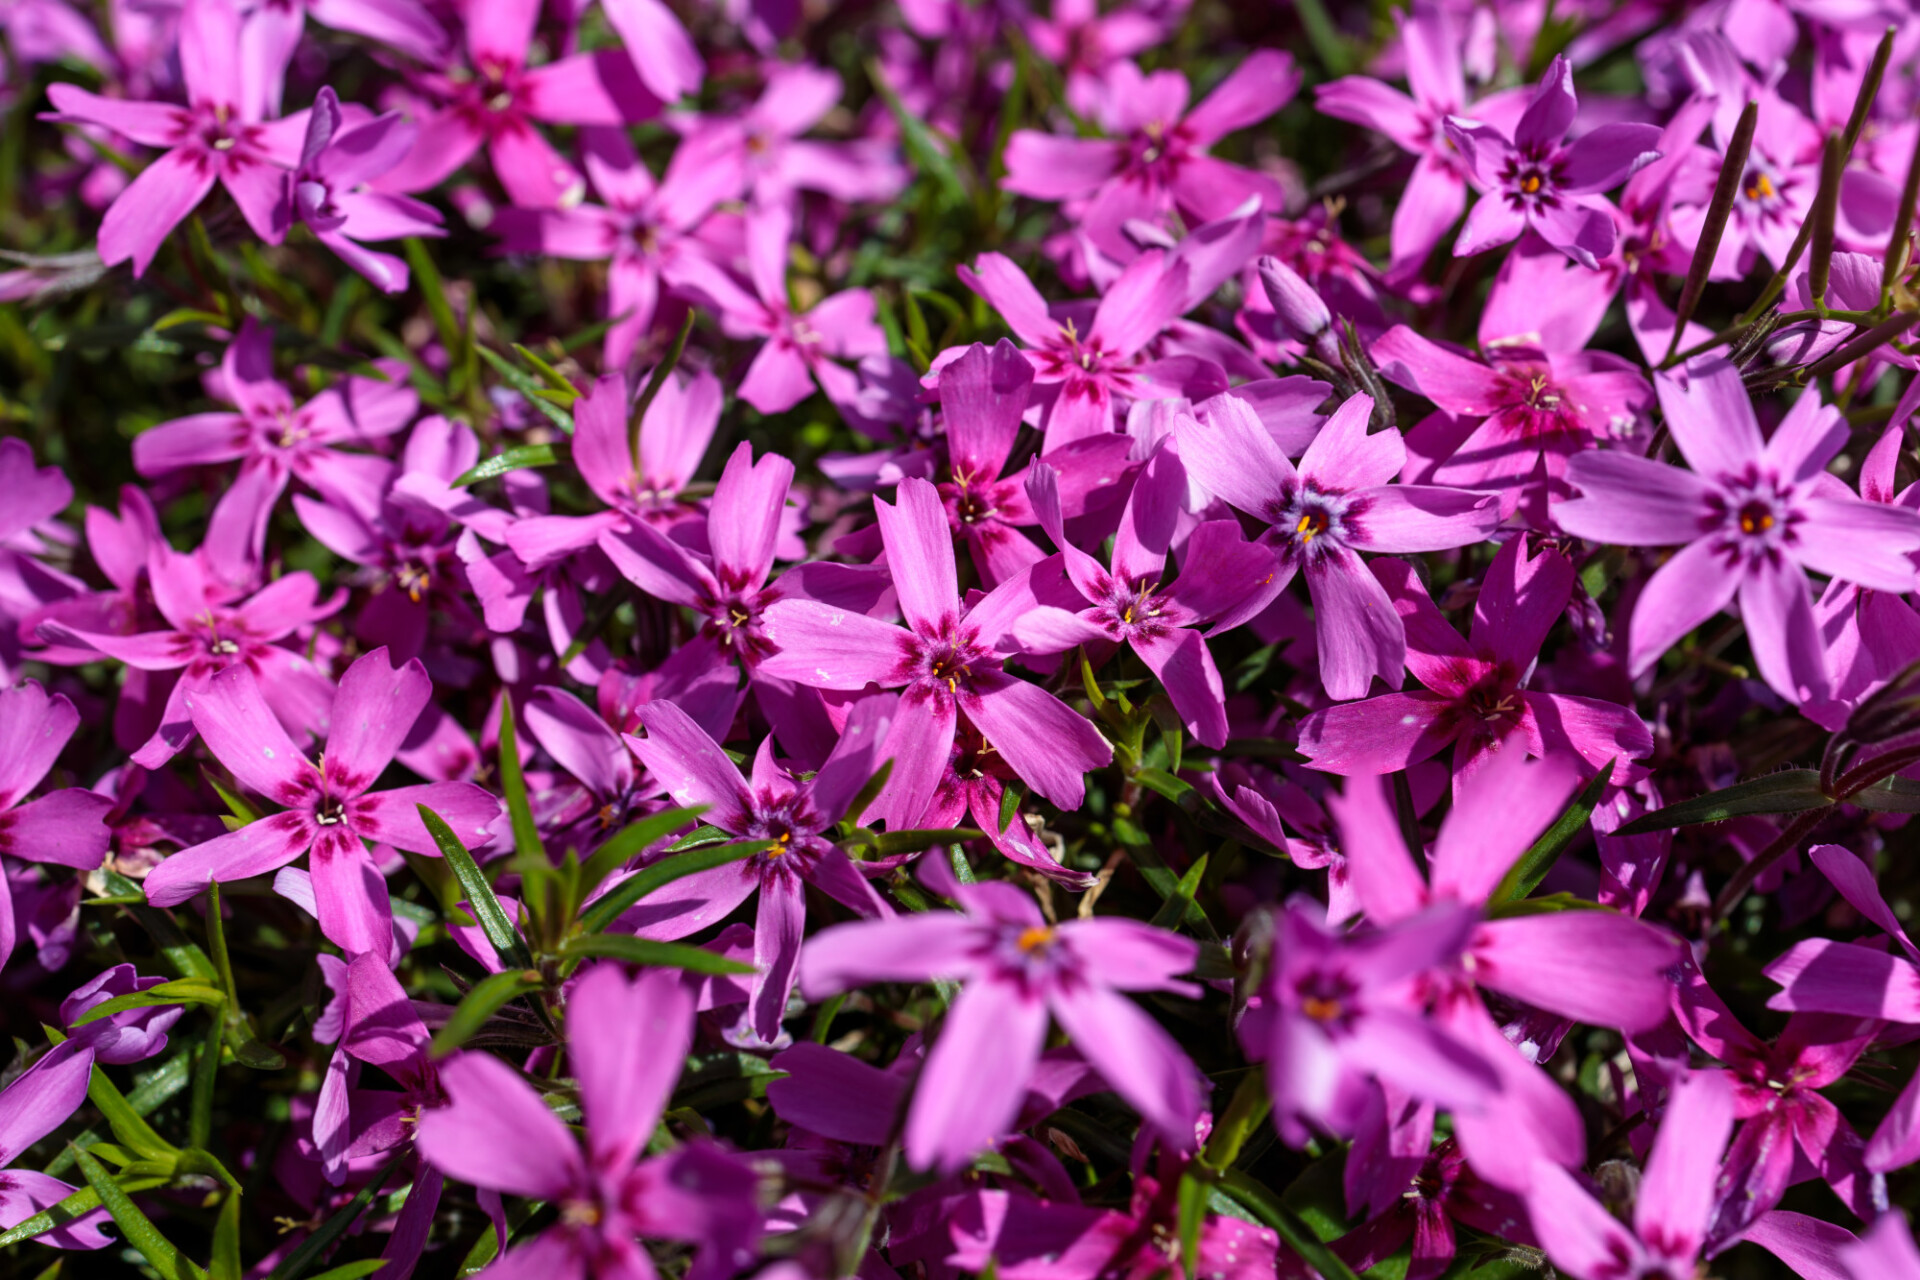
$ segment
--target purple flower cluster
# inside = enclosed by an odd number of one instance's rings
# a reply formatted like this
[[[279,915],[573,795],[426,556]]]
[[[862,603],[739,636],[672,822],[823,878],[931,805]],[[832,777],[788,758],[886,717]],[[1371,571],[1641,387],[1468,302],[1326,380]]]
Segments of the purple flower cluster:
[[[1915,208],[1920,199],[1920,29],[1908,0],[1415,2],[1385,21],[1315,2],[1260,13],[1210,0],[911,0],[870,8],[759,0],[14,0],[0,6],[0,226],[29,228],[0,279],[0,354],[30,391],[0,405],[0,982],[14,1057],[0,1068],[0,1269],[189,1277],[1200,1280],[1546,1272],[1590,1280],[1682,1280],[1712,1266],[1820,1280],[1918,1280],[1920,951],[1908,931],[1920,890],[1920,477]]]

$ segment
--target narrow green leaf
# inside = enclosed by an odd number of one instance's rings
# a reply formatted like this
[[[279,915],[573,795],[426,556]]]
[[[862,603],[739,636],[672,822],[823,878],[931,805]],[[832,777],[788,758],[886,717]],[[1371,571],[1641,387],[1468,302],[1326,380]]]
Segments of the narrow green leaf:
[[[200,771],[203,779],[216,793],[234,817],[240,820],[243,825],[259,820],[264,815],[260,809],[237,792],[226,786],[223,781],[213,770],[203,767]]]
[[[982,838],[985,833],[974,828],[910,829],[881,832],[874,837],[873,846],[877,854],[883,857],[918,851],[940,845],[959,843]]]
[[[1645,815],[1619,828],[1615,835],[1632,836],[1746,815],[1800,812],[1830,806],[1835,802],[1820,790],[1817,770],[1798,769],[1774,773],[1671,805]]]
[[[445,294],[444,282],[424,243],[418,237],[404,240],[404,251],[412,270],[413,279],[421,290],[437,332],[448,358],[451,369],[461,363],[462,329]]]
[[[857,825],[861,816],[880,794],[890,777],[894,761],[890,758],[883,762],[857,793],[841,820],[850,825]]]
[[[933,179],[942,196],[952,204],[963,205],[970,203],[964,181],[952,155],[927,124],[908,109],[893,89],[878,59],[868,61],[869,78],[891,113],[900,129],[902,142],[917,171]]]
[[[390,1260],[382,1258],[373,1258],[346,1263],[315,1276],[311,1280],[356,1280],[374,1274],[387,1266]]]
[[[1158,794],[1177,803],[1194,790],[1192,786],[1170,773],[1156,768],[1144,767],[1132,771],[1132,779]]]
[[[1189,909],[1194,906],[1199,886],[1205,873],[1210,855],[1203,853],[1179,880],[1173,893],[1169,895],[1151,919],[1150,923],[1155,927],[1165,929],[1175,929],[1186,917]]]
[[[675,968],[696,973],[712,975],[748,975],[757,972],[756,966],[732,960],[700,947],[686,944],[661,942],[625,934],[598,933],[576,936],[562,946],[562,955],[571,958],[602,957],[650,967]]]
[[[1496,906],[1527,898],[1565,851],[1586,827],[1613,770],[1614,760],[1610,759],[1576,795],[1555,822],[1527,849],[1507,872],[1489,898],[1490,906]]]
[[[671,855],[631,876],[586,908],[580,919],[580,932],[590,934],[602,932],[630,907],[661,887],[687,876],[745,859],[771,847],[772,841],[755,841],[708,847]]]
[[[477,983],[464,994],[452,1014],[431,1040],[431,1055],[436,1058],[444,1057],[462,1046],[498,1011],[512,1001],[540,989],[543,984],[539,973],[529,970],[509,970],[489,975]]]
[[[570,435],[574,426],[571,413],[551,402],[543,393],[544,388],[524,371],[483,345],[475,344],[474,351],[497,372],[534,407],[540,411],[549,421]],[[517,351],[524,353],[524,348],[515,347]]]
[[[518,857],[546,862],[546,855],[531,808],[518,750],[516,718],[510,696],[504,696],[501,701],[498,756],[501,781],[514,839],[515,852]]]
[[[100,1067],[95,1065],[89,1078],[88,1098],[102,1114],[119,1143],[140,1155],[170,1161],[178,1156],[178,1149],[163,1139],[131,1105]]]
[[[20,1222],[0,1235],[0,1249],[45,1233],[94,1211],[101,1203],[99,1195],[90,1185],[74,1191],[54,1205]],[[149,1180],[157,1184],[165,1180]]]
[[[1191,1276],[1196,1275],[1200,1235],[1206,1219],[1208,1186],[1190,1167],[1182,1176],[1177,1189],[1177,1227],[1184,1275]]]
[[[223,1021],[216,1016],[211,1022],[195,1056],[189,1114],[189,1147],[204,1148],[211,1142],[212,1111],[225,1037]]]
[[[481,461],[452,481],[452,487],[463,487],[517,470],[562,465],[571,462],[571,447],[565,440],[551,443],[530,444],[514,447]]]
[[[537,370],[552,391],[562,396],[569,405],[582,396],[580,390],[563,374],[534,351],[523,345],[515,343],[512,349]]]
[[[417,805],[423,822],[447,863],[452,867],[479,924],[507,969],[532,969],[532,961],[524,941],[500,904],[489,883],[466,848],[445,821],[425,805]]]
[[[630,824],[603,843],[582,866],[580,893],[589,895],[605,879],[659,840],[695,819],[706,810],[704,805],[661,811]]]
[[[1758,102],[1749,100],[1746,104],[1724,155],[1721,168],[1696,245],[1676,311],[1672,337],[1663,364],[1672,362],[1705,287],[1736,197],[1746,176],[1749,154],[1757,120]]]
[[[1836,232],[1837,210],[1846,159],[1846,144],[1839,135],[1828,135],[1822,155],[1820,184],[1810,216],[1811,232],[1809,246],[1808,291],[1815,309],[1825,308]]]
[[[668,847],[666,853],[676,853],[691,849],[726,843],[736,838],[736,834],[719,827],[711,825],[703,825]]]
[[[114,997],[87,1010],[73,1023],[76,1027],[106,1018],[125,1010],[183,1004],[223,1005],[227,996],[219,988],[195,979],[177,979],[146,990]]]
[[[1001,833],[1005,833],[1018,810],[1019,805],[1023,797],[1023,788],[1013,783],[1003,784],[1003,789],[997,816],[997,830]]]
[[[1325,1280],[1360,1280],[1355,1272],[1267,1188],[1241,1170],[1230,1169],[1223,1172],[1217,1185],[1228,1195],[1247,1209],[1262,1223],[1271,1228]]]
[[[350,1229],[403,1162],[396,1161],[374,1177],[344,1206],[297,1246],[272,1272],[267,1280],[297,1280],[329,1248]]]
[[[240,1211],[243,1197],[236,1193],[229,1193],[223,1203],[215,1224],[208,1274],[211,1280],[243,1280],[244,1273],[240,1250]]]
[[[179,1094],[189,1084],[191,1050],[183,1050],[176,1053],[150,1074],[126,1096],[127,1103],[137,1115],[144,1117]],[[90,1148],[103,1140],[104,1135],[97,1129],[90,1128],[76,1137],[41,1170],[50,1176],[59,1177],[73,1165],[73,1150]]]
[[[1847,803],[1876,812],[1920,813],[1920,782],[1895,775],[1847,796]]]
[[[97,1160],[84,1151],[77,1151],[76,1161],[87,1182],[99,1195],[100,1201],[119,1229],[126,1244],[138,1251],[164,1280],[202,1280],[206,1273],[171,1244]]]
[[[696,314],[693,308],[689,308],[681,327],[668,350],[653,371],[630,415],[630,448],[636,470],[641,466],[640,441],[646,416],[664,384],[677,368],[694,324]]]

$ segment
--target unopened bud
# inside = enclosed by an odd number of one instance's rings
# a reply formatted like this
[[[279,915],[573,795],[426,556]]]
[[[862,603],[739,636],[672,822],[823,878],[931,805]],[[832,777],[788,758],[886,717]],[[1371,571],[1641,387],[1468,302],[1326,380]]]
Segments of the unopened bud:
[[[1330,329],[1332,317],[1324,301],[1304,279],[1276,257],[1263,255],[1256,264],[1267,295],[1282,330],[1293,339],[1309,346]]]

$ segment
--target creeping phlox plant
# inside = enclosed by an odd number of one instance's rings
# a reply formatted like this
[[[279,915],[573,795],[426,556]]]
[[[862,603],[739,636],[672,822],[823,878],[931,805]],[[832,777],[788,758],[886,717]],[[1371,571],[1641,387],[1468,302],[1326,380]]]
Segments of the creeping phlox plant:
[[[185,1280],[958,1280],[1920,1278],[1920,952],[1909,930],[1920,895],[1920,263],[1920,22],[1912,0],[897,0],[0,0],[0,1021],[0,1276]]]

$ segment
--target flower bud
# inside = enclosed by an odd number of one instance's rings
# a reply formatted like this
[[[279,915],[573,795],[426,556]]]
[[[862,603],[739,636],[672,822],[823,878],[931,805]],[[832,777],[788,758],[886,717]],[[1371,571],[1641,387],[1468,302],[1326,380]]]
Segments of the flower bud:
[[[1256,263],[1264,288],[1282,329],[1291,337],[1309,346],[1331,326],[1331,316],[1325,302],[1305,280],[1276,257],[1263,255]]]

